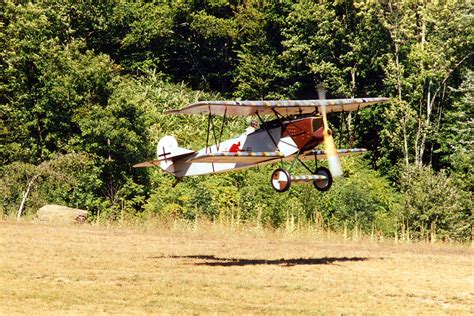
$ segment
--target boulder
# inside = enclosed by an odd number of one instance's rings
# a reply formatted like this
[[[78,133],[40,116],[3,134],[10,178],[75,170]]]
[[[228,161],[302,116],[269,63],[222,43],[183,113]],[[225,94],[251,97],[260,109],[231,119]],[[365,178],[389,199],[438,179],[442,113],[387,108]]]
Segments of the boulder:
[[[64,224],[83,223],[87,221],[88,212],[86,210],[71,208],[65,206],[57,205],[45,205],[38,210],[36,214],[36,219],[41,222],[58,223]]]

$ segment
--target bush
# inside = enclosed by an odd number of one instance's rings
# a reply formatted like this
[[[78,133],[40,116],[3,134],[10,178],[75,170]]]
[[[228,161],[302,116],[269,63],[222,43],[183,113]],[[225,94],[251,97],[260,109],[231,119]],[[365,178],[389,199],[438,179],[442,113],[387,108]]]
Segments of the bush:
[[[447,176],[444,171],[438,172],[433,171],[430,167],[418,167],[411,166],[402,173],[400,180],[401,191],[404,196],[404,208],[402,213],[405,229],[409,229],[412,237],[420,239],[428,239],[434,241],[437,237],[446,240],[466,240],[470,237],[471,227],[473,225],[472,210],[472,201],[465,198],[465,194],[455,186],[451,178]]]
[[[23,196],[30,186],[25,206],[26,213],[32,213],[45,204],[50,203],[66,205],[68,206],[89,209],[96,207],[100,203],[100,199],[96,194],[101,184],[99,177],[99,170],[94,164],[94,160],[90,155],[75,153],[57,156],[55,159],[45,161],[38,165],[34,165],[26,163],[18,162],[3,166],[0,171],[0,187],[1,193],[0,210],[3,215],[9,216],[14,214],[18,209],[21,203]]]

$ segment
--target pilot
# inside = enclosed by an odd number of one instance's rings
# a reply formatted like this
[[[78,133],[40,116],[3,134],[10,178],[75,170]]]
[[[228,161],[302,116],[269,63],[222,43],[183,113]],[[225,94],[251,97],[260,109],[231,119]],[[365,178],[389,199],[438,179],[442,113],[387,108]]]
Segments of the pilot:
[[[255,120],[251,120],[250,125],[246,128],[245,132],[247,135],[253,133],[258,127],[258,122]]]

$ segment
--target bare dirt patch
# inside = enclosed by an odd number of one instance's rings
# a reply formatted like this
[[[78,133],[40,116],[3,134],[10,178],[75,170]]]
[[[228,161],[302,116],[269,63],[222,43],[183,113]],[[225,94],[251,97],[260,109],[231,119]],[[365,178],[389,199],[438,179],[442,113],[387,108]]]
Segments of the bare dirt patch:
[[[0,222],[0,313],[38,313],[63,312],[86,313],[151,313],[156,312],[185,313],[197,312],[266,313],[405,313],[468,314],[474,312],[474,251],[469,246],[412,244],[376,243],[368,241],[350,242],[335,238],[294,236],[290,238],[270,233],[258,234],[241,231],[235,234],[221,230],[217,231],[203,227],[191,230],[159,229],[143,230],[112,227],[74,226],[50,226],[42,224]]]

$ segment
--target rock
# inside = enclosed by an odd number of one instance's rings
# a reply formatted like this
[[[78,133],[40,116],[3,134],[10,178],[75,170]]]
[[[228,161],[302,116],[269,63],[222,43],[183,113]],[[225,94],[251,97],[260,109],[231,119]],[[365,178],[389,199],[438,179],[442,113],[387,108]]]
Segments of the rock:
[[[66,224],[79,223],[83,223],[87,221],[88,212],[86,210],[71,208],[65,206],[57,205],[45,205],[38,210],[36,214],[36,219],[41,222],[57,223]]]

